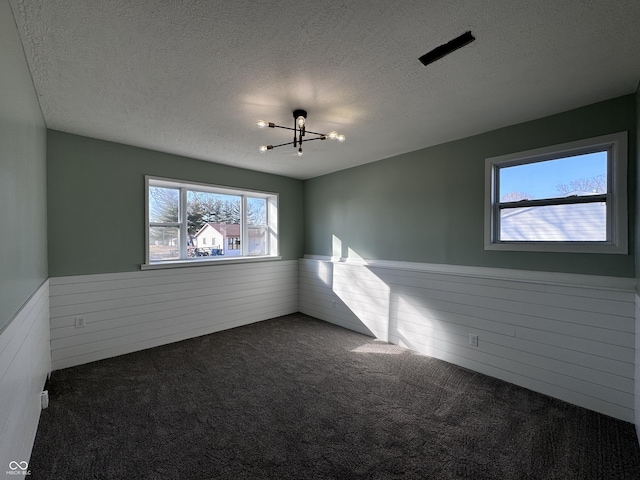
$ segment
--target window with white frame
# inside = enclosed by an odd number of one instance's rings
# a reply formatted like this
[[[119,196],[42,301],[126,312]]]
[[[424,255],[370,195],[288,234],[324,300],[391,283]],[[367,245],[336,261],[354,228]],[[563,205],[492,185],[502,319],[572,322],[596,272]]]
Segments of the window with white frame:
[[[146,176],[147,201],[146,206],[146,265],[167,264],[194,261],[210,261],[244,257],[249,258],[278,256],[278,235],[277,228],[278,194],[246,190]]]
[[[485,162],[485,250],[500,250],[626,254],[628,250],[627,217],[627,133],[623,132],[529,151],[489,158]]]

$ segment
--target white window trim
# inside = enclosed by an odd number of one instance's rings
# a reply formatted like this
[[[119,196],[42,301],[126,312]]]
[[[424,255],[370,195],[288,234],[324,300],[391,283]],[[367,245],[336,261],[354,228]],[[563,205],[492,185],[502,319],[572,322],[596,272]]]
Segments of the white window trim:
[[[627,163],[628,159],[627,142],[627,131],[520,152],[485,159],[485,195],[484,250],[582,253],[628,254],[627,178]],[[496,240],[497,189],[496,180],[497,166],[509,166],[530,163],[564,157],[594,148],[611,148],[610,196],[607,202],[607,223],[609,241],[603,242],[538,242],[500,241]]]
[[[141,270],[201,266],[216,264],[245,263],[280,260],[278,236],[279,214],[279,194],[275,193],[248,189],[241,189],[225,186],[145,175],[145,263],[141,265]],[[247,242],[241,242],[242,255],[230,257],[195,257],[191,259],[185,258],[181,248],[180,253],[181,259],[150,262],[149,257],[149,185],[180,189],[180,212],[186,212],[187,206],[187,200],[186,189],[195,189],[200,191],[230,195],[241,196],[241,218],[243,223],[241,227],[243,238],[248,236],[244,215],[246,207],[246,197],[265,198],[267,202],[267,216],[268,232],[266,249],[270,252],[265,255],[246,255]],[[181,239],[187,239],[187,222],[180,216],[179,219]]]

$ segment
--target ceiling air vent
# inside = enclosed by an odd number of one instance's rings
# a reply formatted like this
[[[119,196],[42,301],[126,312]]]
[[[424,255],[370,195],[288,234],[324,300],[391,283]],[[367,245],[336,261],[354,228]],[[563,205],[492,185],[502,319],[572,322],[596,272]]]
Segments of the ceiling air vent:
[[[426,66],[431,63],[442,58],[456,50],[470,43],[476,39],[469,30],[458,37],[444,44],[437,47],[419,58],[421,63]]]

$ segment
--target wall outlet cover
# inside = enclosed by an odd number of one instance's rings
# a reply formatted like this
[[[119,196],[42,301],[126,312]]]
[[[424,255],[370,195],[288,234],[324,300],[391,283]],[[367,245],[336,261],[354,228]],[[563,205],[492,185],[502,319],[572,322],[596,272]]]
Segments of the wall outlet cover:
[[[41,405],[41,409],[46,409],[49,405],[49,399],[48,390],[43,390],[40,395]]]

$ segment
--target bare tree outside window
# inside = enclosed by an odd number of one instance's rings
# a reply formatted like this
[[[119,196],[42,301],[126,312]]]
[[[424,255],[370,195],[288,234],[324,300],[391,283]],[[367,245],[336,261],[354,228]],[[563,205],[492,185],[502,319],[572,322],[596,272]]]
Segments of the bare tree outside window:
[[[512,202],[516,201],[527,200],[531,198],[531,197],[532,196],[527,193],[521,192],[510,192],[501,196],[500,202]]]
[[[556,186],[557,191],[563,196],[574,194],[577,192],[586,192],[596,194],[602,194],[607,193],[607,182],[606,175],[602,174],[589,178],[580,178],[572,181],[566,184],[561,184]]]

